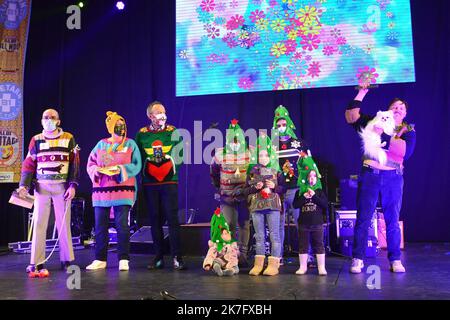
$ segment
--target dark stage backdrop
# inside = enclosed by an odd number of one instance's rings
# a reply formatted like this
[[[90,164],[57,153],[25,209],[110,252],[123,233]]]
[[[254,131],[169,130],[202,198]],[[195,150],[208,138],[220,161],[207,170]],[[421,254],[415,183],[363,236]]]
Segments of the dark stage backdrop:
[[[115,110],[125,117],[132,138],[139,128],[147,124],[145,112],[148,103],[156,99],[167,105],[169,122],[178,127],[192,130],[194,120],[202,120],[205,128],[213,122],[219,122],[219,128],[225,131],[231,118],[238,118],[243,128],[271,128],[274,107],[281,104],[288,107],[298,128],[298,134],[310,142],[312,152],[327,173],[331,192],[338,180],[360,172],[360,141],[353,129],[344,122],[344,111],[347,103],[357,92],[351,87],[315,89],[175,98],[175,0],[132,0],[126,2],[126,10],[119,12],[114,8],[114,0],[86,1],[87,5],[82,11],[82,29],[71,31],[66,28],[66,7],[69,1],[33,1],[25,76],[25,133],[26,145],[32,136],[41,130],[40,121],[41,112],[47,107],[56,107],[60,112],[63,128],[74,134],[81,148],[82,165],[84,170],[89,152],[100,138],[107,136],[104,120],[106,110]],[[417,83],[385,85],[369,93],[363,105],[364,111],[371,113],[385,107],[394,96],[402,97],[409,102],[410,108],[407,120],[417,125],[417,143],[415,154],[406,164],[404,195],[401,217],[405,222],[406,241],[450,241],[449,179],[450,131],[449,127],[450,55],[450,5],[448,1],[427,1],[415,0],[411,2]],[[208,221],[217,204],[213,199],[214,191],[210,183],[208,165],[190,165],[186,180],[186,165],[180,173],[180,210],[187,207],[200,210],[196,221]],[[0,244],[23,238],[23,212],[6,204],[13,185],[1,185],[0,220]],[[90,183],[83,169],[79,193],[89,200]],[[146,210],[139,201],[137,209]]]

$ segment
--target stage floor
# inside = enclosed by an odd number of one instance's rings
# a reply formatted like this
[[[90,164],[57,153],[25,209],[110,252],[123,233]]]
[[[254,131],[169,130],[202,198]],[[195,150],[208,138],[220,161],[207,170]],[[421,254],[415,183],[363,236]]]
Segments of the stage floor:
[[[365,265],[377,264],[381,270],[381,289],[368,289],[367,284],[370,274],[364,273],[354,275],[349,273],[350,259],[328,256],[326,265],[329,276],[323,277],[317,276],[317,269],[310,269],[307,275],[297,277],[294,273],[298,267],[298,260],[293,258],[294,264],[282,266],[280,275],[271,277],[262,276],[254,277],[247,275],[249,269],[242,269],[239,275],[232,277],[218,277],[201,269],[202,257],[187,257],[188,270],[177,272],[168,267],[164,270],[148,271],[145,267],[152,257],[145,255],[131,255],[130,272],[119,272],[117,258],[114,248],[110,251],[108,270],[87,272],[83,270],[93,257],[93,249],[75,251],[76,259],[75,263],[81,267],[81,290],[67,290],[66,282],[69,275],[59,270],[58,252],[54,254],[47,266],[51,273],[49,279],[28,279],[25,271],[30,255],[9,254],[0,256],[0,299],[38,299],[53,300],[84,299],[88,300],[107,299],[130,299],[134,300],[147,299],[161,300],[160,291],[164,290],[179,299],[193,300],[216,299],[270,300],[275,299],[287,300],[314,299],[384,299],[388,300],[407,299],[450,299],[450,243],[439,244],[407,244],[403,257],[407,273],[403,274],[389,273],[385,250],[381,252],[377,258],[367,259]],[[170,259],[166,258],[166,266]]]

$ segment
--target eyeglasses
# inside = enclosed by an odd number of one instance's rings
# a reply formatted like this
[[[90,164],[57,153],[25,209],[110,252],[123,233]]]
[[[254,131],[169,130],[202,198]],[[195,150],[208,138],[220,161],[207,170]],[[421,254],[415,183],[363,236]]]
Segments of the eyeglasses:
[[[277,127],[286,127],[286,124],[277,124]]]

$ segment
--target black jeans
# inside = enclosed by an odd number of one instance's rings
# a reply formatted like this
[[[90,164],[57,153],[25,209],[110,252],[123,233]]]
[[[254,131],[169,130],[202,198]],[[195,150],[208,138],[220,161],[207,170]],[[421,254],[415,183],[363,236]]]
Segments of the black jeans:
[[[300,224],[298,229],[299,233],[299,254],[309,254],[309,244],[311,239],[312,250],[314,254],[324,254],[325,252],[324,244],[323,239],[323,224],[315,225],[306,225]]]
[[[178,184],[165,184],[163,185],[145,186],[144,190],[150,216],[152,236],[154,243],[156,257],[163,257],[164,254],[163,249],[164,235],[163,230],[163,226],[166,221],[168,222],[170,247],[172,256],[173,257],[181,255],[180,242],[180,227],[178,217]]]
[[[111,207],[95,207],[95,241],[96,239],[95,252],[96,260],[107,261],[107,252],[109,240],[109,235],[108,230],[110,211]],[[129,253],[130,241],[129,243],[130,233],[128,221],[128,216],[131,206],[127,205],[115,206],[113,208],[114,213],[115,225],[117,231],[118,245],[118,256],[119,260],[129,260]]]

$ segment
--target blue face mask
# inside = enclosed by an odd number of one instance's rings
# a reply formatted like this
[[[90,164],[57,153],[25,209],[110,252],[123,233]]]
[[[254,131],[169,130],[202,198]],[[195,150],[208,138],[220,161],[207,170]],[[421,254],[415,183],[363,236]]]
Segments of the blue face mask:
[[[44,131],[51,132],[55,130],[56,130],[57,126],[57,122],[56,120],[48,119],[42,119],[42,124]]]

